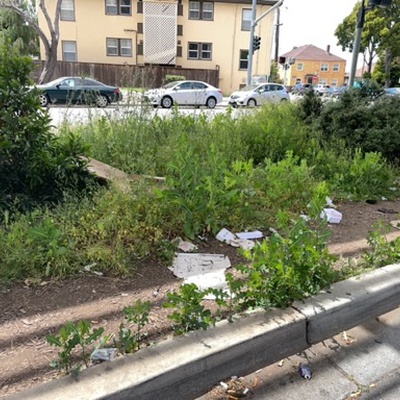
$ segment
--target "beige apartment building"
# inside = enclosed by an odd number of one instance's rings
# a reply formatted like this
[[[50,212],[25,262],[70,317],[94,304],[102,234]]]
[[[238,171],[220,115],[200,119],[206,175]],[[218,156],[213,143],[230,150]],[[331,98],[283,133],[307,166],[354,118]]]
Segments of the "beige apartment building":
[[[346,60],[331,53],[329,45],[325,51],[313,45],[303,45],[305,46],[296,47],[290,51],[282,55],[286,60],[286,69],[281,64],[279,72],[282,79],[286,78],[286,86],[293,86],[298,83],[325,84],[335,87],[344,85],[345,81]],[[288,65],[291,58],[295,60],[294,65]]]
[[[246,83],[252,0],[215,0],[211,1],[171,0],[63,0],[60,18],[60,43],[58,51],[58,60],[94,63],[139,65],[147,64],[199,69],[219,69],[219,86],[226,95]],[[255,29],[255,35],[261,37],[261,47],[253,56],[253,75],[268,75],[270,71],[275,12],[271,12],[259,22]],[[258,0],[256,17],[259,17],[278,1]],[[54,14],[55,0],[46,0],[50,16]],[[46,32],[47,28],[43,14],[39,10],[39,25]],[[41,50],[42,56],[44,52],[43,46]]]

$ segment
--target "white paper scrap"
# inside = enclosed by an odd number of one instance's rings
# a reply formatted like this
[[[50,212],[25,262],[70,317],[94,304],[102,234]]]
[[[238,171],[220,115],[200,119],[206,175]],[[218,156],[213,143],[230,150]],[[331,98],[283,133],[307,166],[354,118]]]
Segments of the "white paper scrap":
[[[228,257],[222,254],[211,254],[189,253],[177,253],[174,259],[173,265],[170,269],[174,274],[176,276],[180,278],[184,278],[195,275],[207,273],[218,270],[223,270],[231,267],[231,263]]]
[[[216,236],[217,240],[224,242],[229,243],[230,241],[235,239],[235,235],[227,229],[223,228],[223,229],[219,231],[219,232]]]
[[[254,231],[244,232],[237,233],[236,235],[241,239],[256,239],[261,238],[263,237],[263,233],[261,231],[257,230]]]

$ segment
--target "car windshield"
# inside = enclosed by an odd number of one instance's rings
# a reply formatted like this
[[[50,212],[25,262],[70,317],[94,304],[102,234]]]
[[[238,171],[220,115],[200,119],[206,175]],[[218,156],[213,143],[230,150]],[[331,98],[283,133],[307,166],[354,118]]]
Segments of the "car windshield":
[[[239,90],[242,91],[252,91],[258,87],[260,85],[248,85],[246,86]]]
[[[47,83],[46,85],[53,86],[55,86],[61,83],[66,79],[65,77],[61,77]]]

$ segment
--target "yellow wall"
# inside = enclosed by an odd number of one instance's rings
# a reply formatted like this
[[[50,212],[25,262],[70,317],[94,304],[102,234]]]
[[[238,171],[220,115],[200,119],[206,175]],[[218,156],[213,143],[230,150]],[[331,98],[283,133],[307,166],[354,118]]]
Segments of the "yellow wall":
[[[287,86],[294,86],[296,83],[296,79],[300,79],[302,83],[307,83],[306,76],[309,75],[313,75],[317,76],[317,81],[313,81],[314,84],[318,84],[322,79],[326,80],[326,84],[332,85],[333,80],[337,80],[337,86],[341,86],[344,85],[345,79],[345,75],[346,61],[323,61],[306,60],[296,59],[295,64],[287,71],[286,76],[286,82]],[[321,71],[321,64],[328,64],[328,71]],[[339,71],[335,72],[333,70],[334,65],[339,64]],[[304,64],[303,65],[303,70],[299,71],[297,68],[300,63]],[[284,75],[284,71],[280,67],[280,75],[283,79]]]
[[[214,21],[188,20],[189,7],[188,0],[183,0],[183,16],[177,16],[177,23],[183,26],[183,36],[177,36],[177,40],[181,42],[182,50],[182,57],[176,57],[176,65],[188,68],[220,69],[220,81],[219,86],[226,95],[235,90],[247,82],[247,70],[239,70],[239,61],[240,49],[248,49],[249,43],[250,31],[241,31],[242,9],[251,9],[251,4],[214,3]],[[62,49],[61,42],[65,40],[76,41],[78,62],[86,62],[120,64],[126,63],[134,65],[143,63],[143,56],[136,54],[136,44],[144,40],[143,35],[136,32],[138,22],[143,22],[143,14],[137,14],[137,0],[132,0],[132,16],[111,16],[105,14],[105,0],[75,0],[75,21],[60,21],[60,44],[58,50],[58,59],[62,60]],[[261,49],[255,52],[253,60],[253,75],[269,75],[274,24],[274,11],[266,17],[261,20],[256,28],[255,35],[261,36]],[[132,38],[132,57],[111,57],[106,55],[106,37]],[[188,60],[187,42],[208,42],[213,44],[211,61],[199,60]],[[39,25],[48,33],[43,15],[39,10]],[[54,16],[54,8],[55,0],[47,1],[50,16]],[[268,10],[269,6],[257,6],[257,17]],[[44,50],[42,45],[41,52],[43,58]]]

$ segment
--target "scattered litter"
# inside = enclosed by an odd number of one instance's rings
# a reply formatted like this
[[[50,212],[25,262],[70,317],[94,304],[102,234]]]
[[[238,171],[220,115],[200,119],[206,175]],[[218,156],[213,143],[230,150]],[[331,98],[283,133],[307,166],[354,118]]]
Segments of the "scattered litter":
[[[172,241],[172,242],[176,247],[185,252],[191,252],[197,250],[198,248],[197,246],[190,242],[186,241],[179,237],[178,237],[173,240]]]
[[[173,266],[168,268],[174,273],[174,275],[180,278],[186,278],[190,276],[194,276],[219,270],[223,270],[231,267],[231,263],[228,257],[222,254],[190,253],[187,254],[183,253],[177,253],[173,262]]]
[[[111,361],[114,360],[118,352],[118,348],[103,348],[101,349],[97,349],[93,351],[90,357],[93,362]]]
[[[400,229],[400,220],[394,220],[396,221],[391,221],[390,224],[395,228]]]
[[[284,363],[284,360],[282,360],[278,363],[278,367],[283,367]]]
[[[95,263],[89,264],[83,267],[84,270],[88,272],[91,272],[96,275],[101,276],[103,275],[103,272],[95,271],[93,271],[90,269],[94,267],[98,264],[94,262]]]
[[[230,241],[230,245],[234,247],[240,247],[245,250],[249,250],[255,247],[255,242],[247,239],[235,239]]]
[[[153,297],[157,297],[161,288],[161,286],[159,287],[153,291]]]
[[[261,231],[257,230],[253,231],[245,232],[241,232],[236,234],[238,238],[243,239],[258,239],[263,237],[263,233]]]
[[[220,384],[224,389],[228,389],[229,385],[228,387],[228,384],[222,381],[221,380]]]
[[[346,331],[343,331],[342,335],[344,340],[348,346],[349,345],[352,344],[355,340],[353,336],[348,335]]]
[[[222,242],[228,243],[229,244],[231,240],[233,240],[235,239],[235,235],[231,232],[225,228],[224,228],[220,230],[216,236],[216,239]]]
[[[300,216],[303,220],[308,221],[309,221],[310,218],[306,215],[305,214],[301,214]]]
[[[312,377],[312,373],[310,368],[309,365],[301,363],[299,365],[299,372],[302,378],[310,380]]]
[[[211,254],[189,253],[177,253],[173,262],[173,266],[168,268],[178,277],[184,279],[184,283],[187,284],[194,283],[201,290],[205,290],[209,288],[221,289],[228,293],[229,291],[225,276],[225,270],[231,267],[231,263],[228,257],[222,254]],[[214,295],[208,295],[206,299],[214,299]]]
[[[229,381],[225,382],[221,381],[220,384],[225,390],[226,394],[228,394],[228,398],[234,400],[232,399],[237,399],[247,397],[247,393],[248,395],[251,390],[250,388],[245,385],[243,378],[239,378],[235,377],[231,377]]]
[[[322,212],[321,210],[320,218],[325,219],[326,219],[328,223],[340,223],[342,218],[342,214],[338,211],[334,209],[330,208],[324,208]]]
[[[336,208],[336,207],[333,202],[331,198],[327,196],[326,199],[326,205],[331,208]]]
[[[129,295],[126,293],[121,293],[121,297],[126,297]]]

